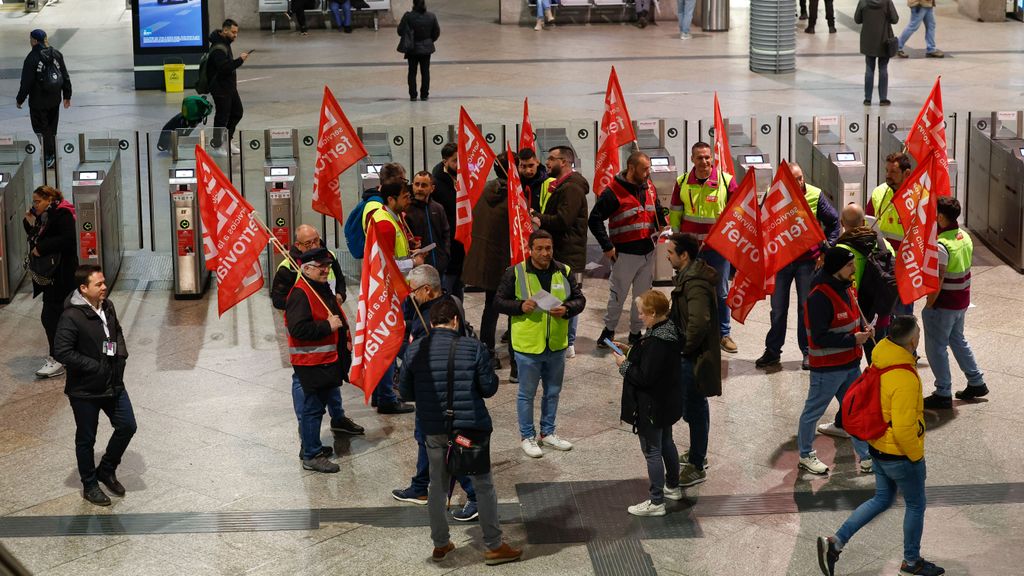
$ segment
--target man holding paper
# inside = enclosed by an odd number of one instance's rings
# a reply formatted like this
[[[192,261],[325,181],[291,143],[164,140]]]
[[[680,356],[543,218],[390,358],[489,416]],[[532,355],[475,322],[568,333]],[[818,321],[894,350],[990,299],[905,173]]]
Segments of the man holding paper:
[[[570,267],[553,259],[553,239],[549,232],[538,230],[529,236],[530,257],[525,261],[505,271],[495,297],[495,305],[499,312],[511,316],[512,345],[519,374],[519,391],[517,401],[517,410],[523,450],[529,457],[538,458],[543,456],[541,444],[564,452],[573,448],[571,443],[555,435],[555,420],[565,365],[565,351],[568,346],[569,319],[581,313],[586,304],[580,284],[571,282]],[[543,396],[541,404],[541,437],[537,438],[533,415],[533,407],[538,385],[543,384]]]

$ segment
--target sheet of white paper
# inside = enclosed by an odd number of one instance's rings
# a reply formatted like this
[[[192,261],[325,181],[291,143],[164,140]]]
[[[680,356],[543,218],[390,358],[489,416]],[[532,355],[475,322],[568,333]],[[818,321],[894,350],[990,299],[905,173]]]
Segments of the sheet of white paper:
[[[413,255],[424,254],[436,248],[436,243],[432,243],[414,250],[410,253]]]
[[[537,307],[545,311],[549,311],[552,309],[561,305],[562,301],[545,290],[541,289],[534,293],[531,298],[533,300],[537,303]]]

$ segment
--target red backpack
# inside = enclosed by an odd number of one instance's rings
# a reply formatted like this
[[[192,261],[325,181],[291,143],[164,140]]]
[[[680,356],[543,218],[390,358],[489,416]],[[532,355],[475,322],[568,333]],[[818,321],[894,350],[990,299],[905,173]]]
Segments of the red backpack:
[[[841,403],[842,422],[844,430],[852,436],[863,441],[874,440],[883,437],[892,423],[884,421],[881,404],[881,376],[890,370],[903,369],[914,372],[914,367],[909,364],[899,364],[880,369],[871,364],[848,388]]]

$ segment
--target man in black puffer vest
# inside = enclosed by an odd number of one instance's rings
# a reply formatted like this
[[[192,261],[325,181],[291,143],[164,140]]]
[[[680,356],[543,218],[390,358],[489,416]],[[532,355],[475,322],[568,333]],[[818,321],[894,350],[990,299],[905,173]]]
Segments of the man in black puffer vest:
[[[124,387],[123,376],[128,355],[123,333],[113,305],[107,298],[107,289],[101,267],[94,265],[81,265],[75,272],[76,289],[67,298],[64,311],[58,323],[54,345],[54,358],[65,366],[67,372],[65,389],[76,421],[76,456],[85,499],[96,505],[109,506],[112,502],[99,486],[100,481],[117,496],[124,496],[126,490],[114,474],[137,428],[131,401]],[[94,449],[100,411],[107,415],[114,430],[98,468],[95,464]]]

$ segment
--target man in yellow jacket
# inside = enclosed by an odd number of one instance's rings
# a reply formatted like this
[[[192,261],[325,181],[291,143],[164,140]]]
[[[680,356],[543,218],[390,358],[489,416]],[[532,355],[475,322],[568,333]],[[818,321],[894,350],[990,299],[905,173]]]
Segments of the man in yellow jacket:
[[[925,428],[922,383],[916,369],[914,353],[920,342],[921,330],[914,315],[903,315],[893,319],[889,336],[878,343],[874,351],[872,365],[880,369],[905,364],[915,368],[892,370],[881,375],[881,406],[883,418],[891,425],[882,437],[869,441],[876,482],[876,492],[873,498],[860,505],[833,536],[817,538],[819,567],[825,576],[833,576],[835,565],[842,550],[855,533],[892,505],[898,488],[905,501],[904,530],[904,557],[899,574],[935,576],[944,574],[945,570],[919,556],[926,504],[925,487],[926,469],[924,455]]]

